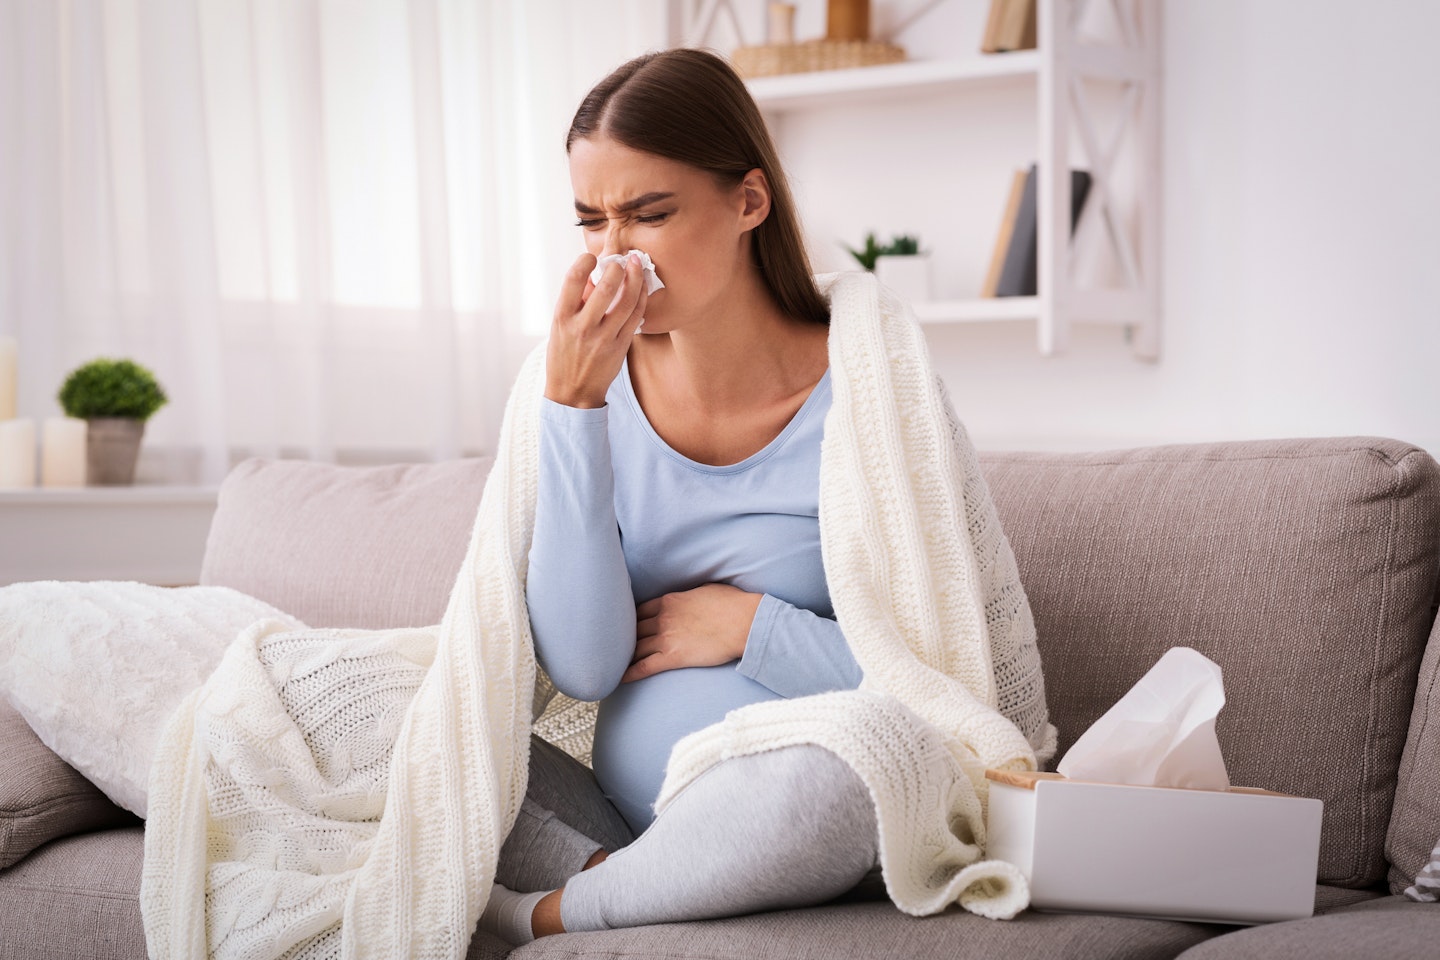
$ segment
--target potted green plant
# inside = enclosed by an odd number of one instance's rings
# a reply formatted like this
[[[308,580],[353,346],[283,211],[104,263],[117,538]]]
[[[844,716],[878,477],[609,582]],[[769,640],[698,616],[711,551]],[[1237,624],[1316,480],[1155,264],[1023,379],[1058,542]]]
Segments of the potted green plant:
[[[82,365],[69,374],[59,392],[58,399],[67,416],[87,420],[87,475],[89,483],[99,485],[126,485],[132,483],[146,420],[168,402],[166,394],[148,369],[130,360],[100,358]]]
[[[930,257],[928,252],[921,251],[918,238],[911,235],[896,235],[886,244],[878,243],[873,232],[867,234],[864,249],[846,248],[865,269],[873,272],[880,283],[910,302],[923,302],[931,298]]]

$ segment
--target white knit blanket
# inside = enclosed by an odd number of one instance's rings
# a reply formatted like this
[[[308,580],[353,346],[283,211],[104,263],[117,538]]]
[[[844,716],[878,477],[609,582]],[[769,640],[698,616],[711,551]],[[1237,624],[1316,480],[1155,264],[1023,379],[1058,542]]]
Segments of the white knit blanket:
[[[152,767],[141,904],[152,958],[463,957],[489,893],[499,853],[525,795],[531,722],[538,733],[588,763],[596,707],[557,693],[534,659],[523,587],[535,509],[539,405],[544,383],[544,344],[523,365],[507,406],[497,459],[483,494],[466,556],[439,626],[385,631],[297,629],[279,620],[259,621],[238,636],[211,677],[171,717]],[[1025,880],[1012,864],[984,860],[986,767],[1030,770],[1054,752],[1030,610],[971,444],[930,364],[922,333],[909,313],[866,273],[817,277],[831,304],[830,355],[833,395],[821,453],[820,522],[823,563],[838,620],[865,675],[859,689],[749,705],[676,743],[656,807],[660,815],[685,784],[723,759],[797,743],[817,743],[846,760],[869,786],[878,813],[882,869],[891,900],[907,914],[929,916],[955,902],[984,916],[1009,919],[1029,903]]]

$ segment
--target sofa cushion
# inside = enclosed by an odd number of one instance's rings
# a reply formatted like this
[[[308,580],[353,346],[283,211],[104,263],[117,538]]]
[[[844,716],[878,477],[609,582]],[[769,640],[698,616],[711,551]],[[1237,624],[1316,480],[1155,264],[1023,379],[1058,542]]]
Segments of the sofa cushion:
[[[903,957],[909,960],[986,960],[997,957],[1041,957],[1063,960],[1169,958],[1225,930],[1224,926],[1172,921],[1024,912],[1012,920],[998,921],[979,917],[954,906],[934,917],[910,917],[887,901],[811,907],[714,920],[557,935],[542,938],[513,950],[511,960],[570,960],[575,957],[640,958],[673,957],[748,960],[803,960],[830,960],[837,957]]]
[[[143,857],[143,828],[135,826],[68,837],[45,845],[17,864],[0,872],[0,960],[71,960],[81,957],[99,960],[145,960],[147,951],[138,899]]]
[[[1440,465],[1417,447],[1387,438],[1352,437],[1180,445],[1088,454],[988,453],[980,459],[1035,615],[1052,722],[1060,729],[1060,755],[1171,646],[1191,645],[1223,667],[1227,699],[1216,728],[1232,781],[1325,801],[1319,881],[1354,888],[1375,886],[1385,875],[1385,836],[1440,564]]]
[[[1440,835],[1440,621],[1433,628],[1424,658],[1402,759],[1386,845],[1390,867],[1388,880],[1392,894],[1400,894],[1413,883],[1418,873],[1431,860],[1431,850],[1438,847]]]
[[[1182,954],[1182,960],[1351,960],[1358,957],[1413,957],[1434,956],[1440,940],[1440,907],[1391,896],[1338,907],[1321,916],[1243,929],[1198,945]]]
[[[1339,907],[1384,897],[1381,887],[1363,890],[1325,885],[1317,885],[1314,906],[1314,914],[1322,914]]]
[[[0,770],[0,871],[26,857],[31,851],[53,839],[102,828],[137,823],[137,818],[113,804],[104,794],[45,745],[17,711],[0,699],[0,738],[6,763]]]
[[[22,862],[0,873],[0,960],[71,960],[80,956],[100,960],[145,960],[147,955],[139,897],[143,860],[143,827],[137,826],[74,836],[42,846]],[[512,951],[509,945],[485,931],[476,931],[465,960],[502,960]]]
[[[234,466],[222,484],[202,563],[200,584],[228,586],[263,600],[315,627],[387,628],[439,624],[468,546],[484,483],[494,459],[486,457],[418,464],[350,468],[308,461],[250,458]]]

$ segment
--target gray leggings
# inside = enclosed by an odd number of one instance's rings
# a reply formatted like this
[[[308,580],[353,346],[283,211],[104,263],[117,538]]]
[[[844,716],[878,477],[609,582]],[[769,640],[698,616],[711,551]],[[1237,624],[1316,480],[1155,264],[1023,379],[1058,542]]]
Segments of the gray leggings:
[[[878,858],[878,828],[869,790],[849,766],[832,753],[815,745],[795,745],[722,761],[686,786],[638,839],[603,793],[590,769],[532,733],[529,783],[522,809],[500,853],[496,880],[519,893],[563,887],[560,916],[566,931],[588,931],[731,916],[824,903],[886,899]],[[581,873],[585,862],[601,847],[610,854],[602,864]]]

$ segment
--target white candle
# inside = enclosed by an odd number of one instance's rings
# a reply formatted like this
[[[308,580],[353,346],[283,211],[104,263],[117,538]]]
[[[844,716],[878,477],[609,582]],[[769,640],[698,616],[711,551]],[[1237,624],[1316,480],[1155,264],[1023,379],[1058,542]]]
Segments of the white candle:
[[[13,337],[0,335],[0,422],[17,417],[18,368],[18,341]]]
[[[36,484],[36,425],[33,419],[23,418],[0,421],[0,488],[23,489],[33,488]]]
[[[83,487],[86,482],[86,469],[88,422],[82,419],[65,417],[52,417],[44,419],[42,431],[41,456],[41,485],[45,487]]]

